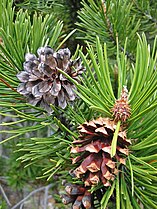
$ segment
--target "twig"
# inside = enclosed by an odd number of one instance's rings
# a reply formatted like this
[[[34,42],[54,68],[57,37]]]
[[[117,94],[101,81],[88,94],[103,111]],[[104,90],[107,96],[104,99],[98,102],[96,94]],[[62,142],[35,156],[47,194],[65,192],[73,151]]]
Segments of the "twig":
[[[20,206],[20,209],[23,209],[24,204],[23,202]]]
[[[14,92],[17,92],[17,90],[12,87],[9,83],[4,80],[5,79],[0,78],[0,81],[4,83],[7,87],[11,88]]]
[[[50,183],[50,185],[43,187],[41,187],[35,190],[30,193],[23,199],[11,208],[11,209],[15,209],[22,204],[29,198],[36,193],[46,189],[47,187],[51,185]]]
[[[48,185],[45,189],[44,202],[44,208],[42,209],[47,209],[47,206],[48,194],[49,189],[52,187],[52,184]]]
[[[11,204],[6,194],[5,195],[5,191],[4,191],[2,186],[0,184],[0,189],[3,196],[6,202],[10,207],[11,205]]]

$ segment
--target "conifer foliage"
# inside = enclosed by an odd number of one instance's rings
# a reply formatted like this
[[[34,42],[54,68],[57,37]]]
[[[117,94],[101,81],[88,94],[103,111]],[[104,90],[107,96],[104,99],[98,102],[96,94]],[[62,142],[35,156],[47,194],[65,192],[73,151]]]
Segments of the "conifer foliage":
[[[6,123],[2,121],[0,133],[4,135],[2,143],[13,143],[17,156],[17,161],[25,165],[26,169],[31,168],[33,174],[37,171],[36,178],[41,178],[44,185],[48,181],[53,182],[56,177],[60,192],[56,199],[60,208],[86,209],[101,209],[108,208],[125,209],[156,208],[157,196],[157,133],[156,129],[157,125],[157,43],[156,28],[157,22],[154,8],[157,4],[153,1],[142,0],[138,1],[108,0],[104,1],[82,0],[82,8],[78,13],[78,20],[76,28],[79,32],[79,38],[85,40],[86,48],[78,46],[72,56],[69,46],[65,47],[67,41],[76,30],[66,35],[61,20],[57,20],[57,12],[52,15],[47,8],[51,5],[45,5],[45,10],[36,10],[33,15],[30,9],[15,11],[13,7],[13,1],[2,0],[0,24],[0,35],[1,39],[0,48],[0,114],[4,117],[10,117],[15,119]],[[40,7],[41,2],[34,2]]]

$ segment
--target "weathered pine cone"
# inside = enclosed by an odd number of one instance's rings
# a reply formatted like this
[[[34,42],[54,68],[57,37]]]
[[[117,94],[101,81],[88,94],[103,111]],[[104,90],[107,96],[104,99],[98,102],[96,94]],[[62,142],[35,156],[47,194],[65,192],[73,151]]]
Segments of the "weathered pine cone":
[[[79,80],[78,75],[82,74],[85,68],[82,66],[80,58],[73,61],[70,59],[71,53],[68,48],[61,49],[55,53],[52,48],[48,46],[45,47],[42,47],[37,50],[38,58],[36,55],[28,53],[25,57],[25,61],[23,65],[25,71],[21,71],[17,76],[22,83],[18,86],[17,91],[23,95],[27,98],[28,102],[34,105],[39,105],[45,109],[49,112],[51,112],[50,104],[56,105],[64,109],[67,105],[67,101],[73,101],[76,96],[74,92],[75,85],[68,80],[65,76],[58,71],[58,69],[61,69],[74,79],[78,81]]]
[[[117,164],[125,164],[126,157],[129,153],[128,146],[132,143],[126,137],[126,133],[121,127],[118,136],[117,142],[116,155],[111,159],[111,145],[113,137],[116,127],[116,122],[108,118],[103,118],[99,118],[85,123],[79,126],[79,131],[80,135],[78,140],[74,140],[73,143],[74,146],[71,149],[71,153],[77,154],[77,157],[73,158],[72,161],[73,164],[77,163],[78,167],[72,172],[77,178],[81,178],[84,182],[85,186],[89,186],[96,185],[100,182],[102,182],[104,186],[110,186],[112,181],[114,180],[115,176],[118,172],[118,168]]]
[[[94,199],[93,194],[92,194],[87,190],[90,188],[86,188],[80,185],[73,184],[69,183],[68,182],[65,186],[65,188],[66,194],[62,195],[62,200],[63,204],[68,205],[66,204],[72,203],[72,209],[93,209],[94,207]]]
[[[128,103],[128,91],[125,85],[124,87],[121,94],[120,99],[116,100],[116,102],[114,106],[111,111],[113,112],[113,116],[115,121],[119,121],[126,122],[126,120],[130,117],[131,113],[131,109],[129,104]]]

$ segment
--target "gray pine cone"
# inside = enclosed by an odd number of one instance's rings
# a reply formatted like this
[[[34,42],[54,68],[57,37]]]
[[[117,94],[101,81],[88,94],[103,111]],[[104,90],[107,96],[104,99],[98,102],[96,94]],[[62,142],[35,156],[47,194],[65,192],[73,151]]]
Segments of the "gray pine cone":
[[[30,53],[26,54],[24,65],[23,63],[24,70],[17,74],[17,77],[21,82],[17,89],[18,92],[26,97],[28,102],[34,105],[39,105],[50,113],[53,112],[49,105],[52,104],[56,105],[64,109],[67,105],[67,101],[75,101],[76,96],[73,90],[76,89],[75,85],[68,80],[65,76],[58,71],[58,69],[61,69],[74,79],[79,81],[78,75],[82,74],[85,68],[82,66],[80,58],[73,61],[70,59],[71,53],[68,48],[61,49],[56,52],[54,52],[52,48],[48,46],[44,47],[40,47],[37,51],[38,57],[35,55]]]

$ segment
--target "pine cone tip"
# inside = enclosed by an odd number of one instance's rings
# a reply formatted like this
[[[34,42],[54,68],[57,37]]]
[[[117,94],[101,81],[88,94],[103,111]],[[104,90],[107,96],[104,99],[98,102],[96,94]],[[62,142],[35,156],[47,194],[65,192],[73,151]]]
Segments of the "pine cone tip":
[[[122,90],[120,98],[118,100],[117,99],[115,104],[114,106],[111,110],[113,113],[114,120],[117,122],[117,121],[126,122],[128,118],[129,118],[131,114],[131,110],[130,106],[128,102],[128,91],[126,86],[124,86]]]

